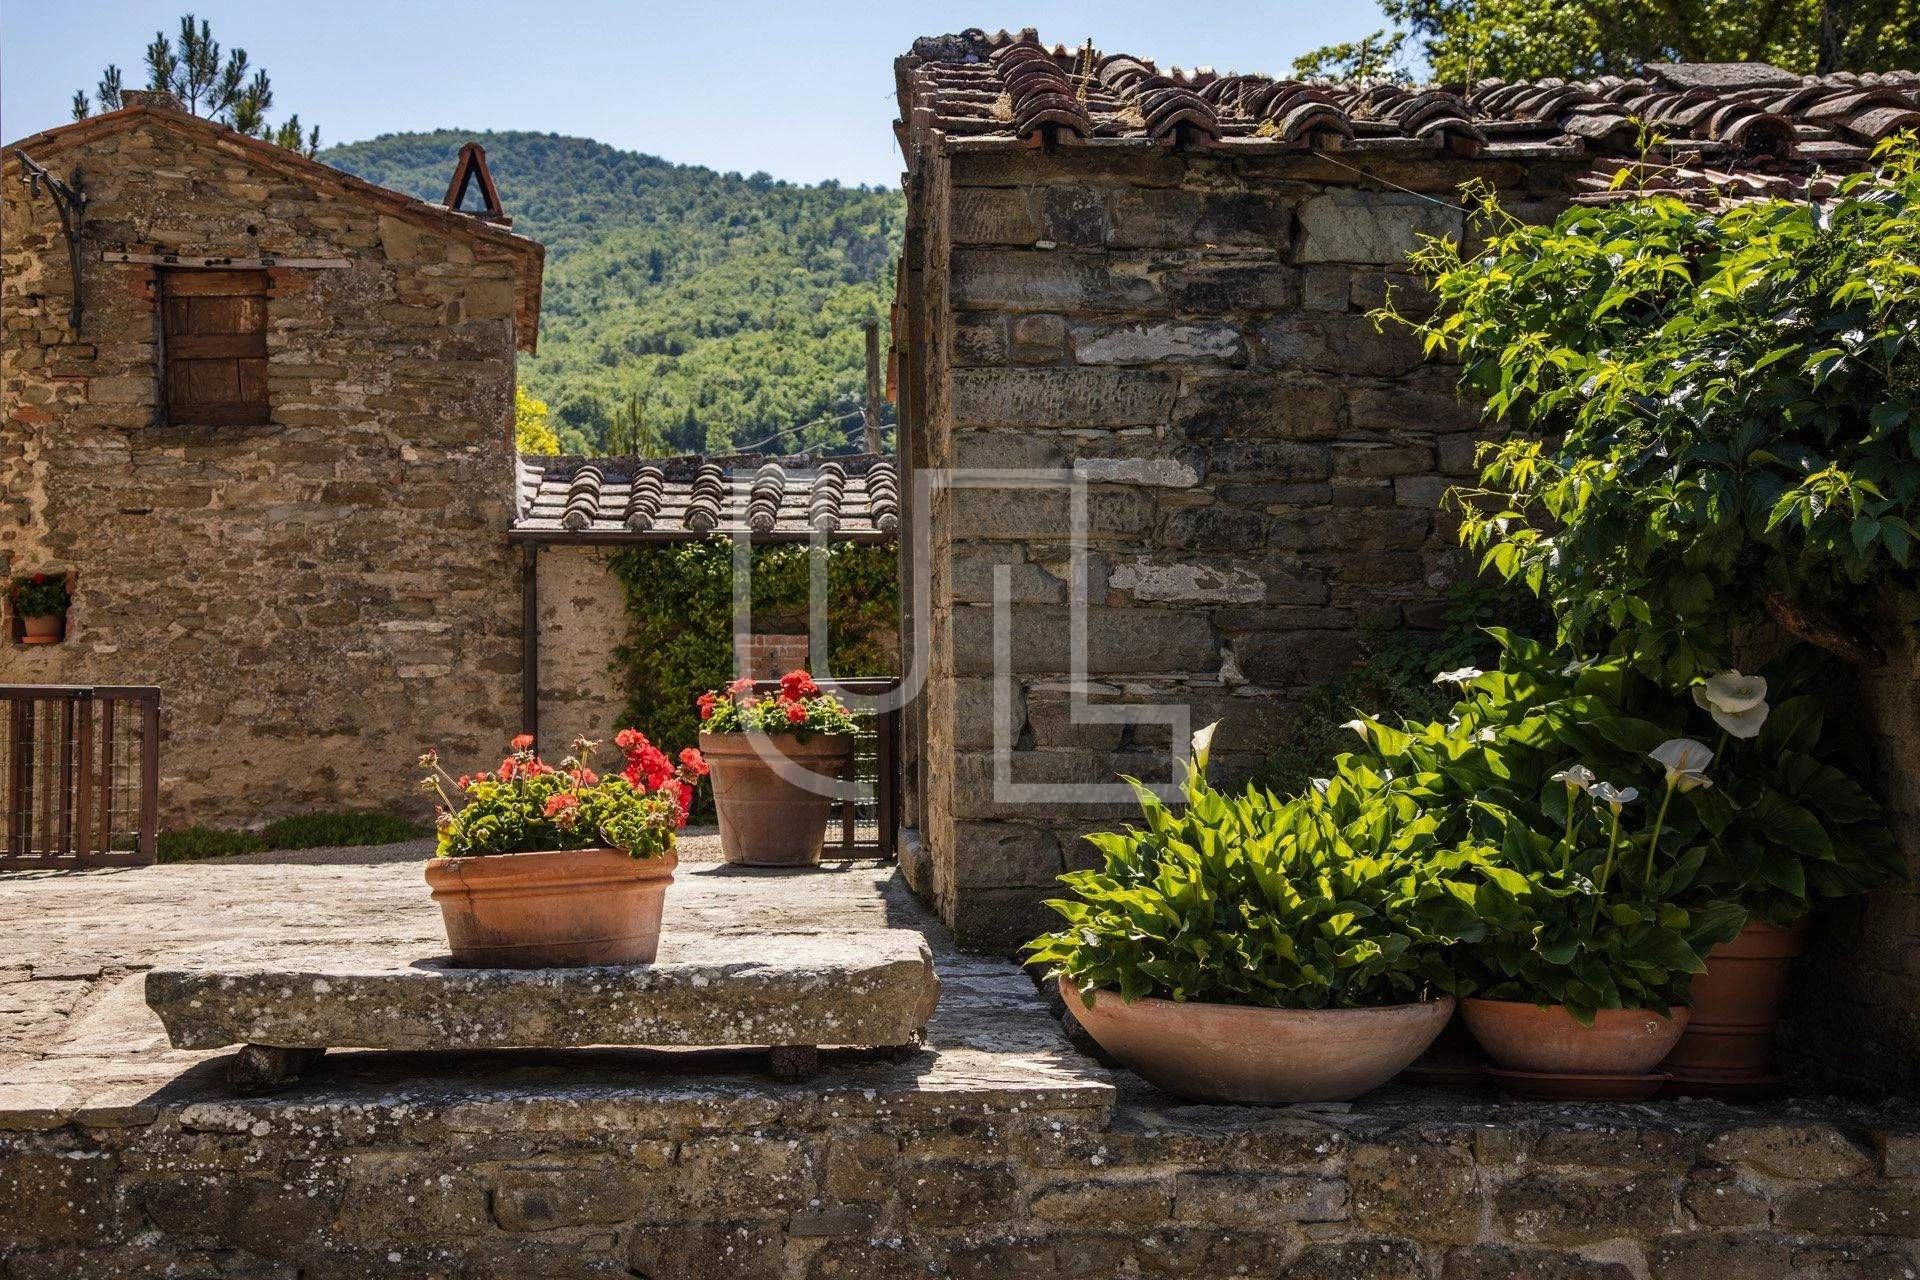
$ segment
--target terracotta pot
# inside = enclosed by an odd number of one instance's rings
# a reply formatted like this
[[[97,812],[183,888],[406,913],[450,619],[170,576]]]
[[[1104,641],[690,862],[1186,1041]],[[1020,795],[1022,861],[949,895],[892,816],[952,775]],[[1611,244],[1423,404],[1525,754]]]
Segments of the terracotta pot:
[[[844,776],[854,740],[847,735],[815,735],[804,741],[792,734],[700,734],[699,747],[710,765],[724,859],[729,863],[758,866],[814,865],[820,862],[830,813],[836,802],[832,796],[816,793],[780,775],[760,751],[776,753],[799,770],[837,780]]]
[[[1713,949],[1706,958],[1707,971],[1695,977],[1691,988],[1692,1016],[1685,1033],[1662,1066],[1681,1084],[1757,1084],[1772,1080],[1772,1037],[1792,960],[1805,950],[1806,923],[1786,927],[1751,922],[1734,939]]]
[[[1128,1003],[1112,992],[1097,990],[1091,1010],[1064,979],[1060,990],[1073,1015],[1103,1048],[1147,1081],[1173,1094],[1196,1100],[1274,1105],[1347,1100],[1385,1083],[1420,1055],[1445,1026],[1456,1004],[1450,996],[1426,1002],[1366,1009],[1294,1010],[1143,999]]]
[[[64,625],[64,616],[60,614],[22,615],[21,619],[23,632],[22,643],[32,645],[58,644],[63,637]]]
[[[597,848],[429,859],[424,874],[440,907],[455,966],[467,967],[540,968],[651,963],[656,956],[664,896],[678,861],[675,853],[635,860],[619,849]]]
[[[1687,1025],[1689,1009],[1676,1006],[1670,1018],[1650,1010],[1600,1010],[1591,1027],[1580,1025],[1564,1007],[1474,997],[1461,1002],[1464,1016],[1471,1031],[1499,1066],[1512,1071],[1616,1076],[1649,1074],[1667,1055]]]

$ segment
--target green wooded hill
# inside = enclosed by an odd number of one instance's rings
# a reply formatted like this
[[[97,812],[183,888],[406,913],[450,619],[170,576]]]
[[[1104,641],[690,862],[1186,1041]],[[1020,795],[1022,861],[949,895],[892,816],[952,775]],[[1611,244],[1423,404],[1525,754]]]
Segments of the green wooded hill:
[[[390,135],[324,150],[319,159],[380,184],[435,201],[443,199],[462,143],[481,142],[515,230],[541,240],[548,250],[540,353],[521,359],[521,381],[530,393],[549,402],[564,449],[593,451],[605,445],[609,422],[638,397],[645,424],[678,453],[755,447],[764,437],[824,418],[837,418],[772,443],[773,451],[857,449],[864,387],[864,323],[885,320],[905,208],[898,191],[827,184],[807,186],[677,164],[580,138],[538,133],[439,131]]]

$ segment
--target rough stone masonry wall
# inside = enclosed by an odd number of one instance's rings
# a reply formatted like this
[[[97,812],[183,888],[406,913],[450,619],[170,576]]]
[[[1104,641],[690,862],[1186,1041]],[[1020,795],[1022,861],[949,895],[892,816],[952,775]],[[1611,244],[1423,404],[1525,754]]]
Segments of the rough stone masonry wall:
[[[606,1085],[525,1097],[455,1085],[368,1098],[139,1104],[82,1114],[38,1130],[0,1132],[0,1266],[11,1280],[172,1275],[318,1280],[330,1277],[640,1277],[644,1280],[1089,1280],[1218,1277],[1282,1280],[1909,1280],[1920,1266],[1920,1147],[1909,1125],[1839,1112],[1747,1112],[1721,1107],[1499,1107],[1445,1094],[1376,1102],[1354,1113],[1169,1106],[1161,1095],[1116,1107],[1086,1102],[1104,1089],[839,1092],[673,1088],[644,1094]]]
[[[610,563],[612,550],[581,545],[542,546],[538,552],[539,626],[539,712],[542,749],[555,759],[577,735],[609,745],[628,701],[624,683],[613,671],[613,653],[629,636],[624,586]]]
[[[156,684],[163,688],[163,821],[246,822],[299,810],[354,805],[418,807],[412,758],[429,743],[458,760],[496,750],[518,717],[519,615],[516,563],[501,537],[510,515],[515,286],[507,262],[477,260],[473,248],[144,123],[63,152],[56,168],[83,167],[88,193],[84,332],[68,334],[69,268],[51,206],[11,179],[0,190],[0,238],[4,238],[4,434],[0,434],[0,571],[63,570],[79,575],[67,642],[54,647],[0,647],[0,681]],[[275,269],[269,313],[271,428],[157,427],[156,317],[151,267],[100,262],[103,249],[209,255],[349,258],[350,269]]]
[[[1893,654],[1887,666],[1861,675],[1860,687],[1881,773],[1875,790],[1887,807],[1894,833],[1906,855],[1907,880],[1890,884],[1860,900],[1830,905],[1817,914],[1808,954],[1797,964],[1783,1023],[1783,1041],[1794,1054],[1833,1079],[1920,1092],[1920,682],[1920,647],[1904,603],[1885,610],[1889,624],[1881,630]]]
[[[918,178],[925,283],[913,316],[928,361],[918,430],[933,470],[1081,468],[1088,483],[1088,695],[1100,702],[1191,705],[1194,726],[1225,719],[1213,749],[1221,777],[1241,776],[1283,739],[1296,695],[1353,664],[1372,629],[1436,627],[1453,562],[1451,533],[1435,509],[1450,480],[1470,473],[1479,414],[1455,396],[1456,369],[1430,363],[1405,329],[1378,329],[1368,314],[1390,295],[1415,312],[1422,299],[1405,261],[1421,235],[1460,235],[1457,185],[1472,176],[1497,184],[1522,216],[1548,216],[1562,198],[1565,173],[1545,159],[1529,165],[1354,157],[1373,179],[1317,157],[1230,160],[1141,148],[968,149],[929,155]],[[1068,491],[999,486],[943,491],[930,504],[929,578],[933,602],[923,833],[931,856],[916,880],[966,944],[998,948],[1032,935],[1047,917],[1036,906],[1062,869],[1084,863],[1091,850],[1077,836],[1130,814],[1131,804],[1011,803],[994,793],[993,603],[997,570],[1010,574],[1014,686],[1003,729],[1016,782],[1107,782],[1120,773],[1167,780],[1169,735],[1163,726],[1076,723],[1070,712]]]

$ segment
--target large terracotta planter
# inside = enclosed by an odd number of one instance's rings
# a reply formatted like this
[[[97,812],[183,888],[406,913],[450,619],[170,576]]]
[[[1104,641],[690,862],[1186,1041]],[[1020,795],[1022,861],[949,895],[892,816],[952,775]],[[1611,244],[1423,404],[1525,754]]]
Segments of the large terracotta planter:
[[[1691,987],[1692,1015],[1685,1032],[1662,1067],[1674,1076],[1675,1085],[1761,1086],[1772,1081],[1773,1035],[1791,963],[1805,948],[1806,924],[1782,927],[1756,922],[1748,924],[1735,938],[1714,948],[1706,958],[1707,972],[1696,976]]]
[[[1060,989],[1074,1017],[1102,1047],[1147,1081],[1178,1096],[1205,1101],[1275,1105],[1347,1100],[1387,1082],[1421,1054],[1445,1026],[1456,1004],[1451,997],[1420,1003],[1363,1009],[1293,1010],[1142,999],[1128,1003],[1111,991],[1095,991],[1092,1009],[1064,979]]]
[[[1599,1010],[1591,1027],[1581,1025],[1564,1007],[1475,997],[1462,1002],[1463,1013],[1470,1030],[1499,1066],[1509,1071],[1594,1076],[1646,1076],[1669,1054],[1687,1025],[1690,1010],[1676,1006],[1670,1018],[1652,1010]]]
[[[710,766],[724,859],[730,863],[755,866],[805,866],[819,863],[834,797],[810,790],[775,771],[775,763],[762,756],[763,751],[785,759],[792,768],[827,779],[841,780],[852,752],[853,738],[845,735],[813,735],[803,742],[794,734],[700,734],[699,747]]]
[[[589,849],[430,859],[424,871],[434,899],[440,906],[454,964],[463,967],[538,968],[651,963],[656,956],[664,896],[678,861],[674,853],[638,860],[615,848]]]
[[[64,616],[60,614],[22,615],[22,643],[30,645],[42,645],[60,643],[64,628]]]

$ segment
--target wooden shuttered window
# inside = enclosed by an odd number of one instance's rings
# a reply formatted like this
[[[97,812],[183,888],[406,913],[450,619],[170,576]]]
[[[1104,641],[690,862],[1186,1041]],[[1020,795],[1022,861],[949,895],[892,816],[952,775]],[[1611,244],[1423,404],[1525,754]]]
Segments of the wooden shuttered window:
[[[269,276],[266,271],[216,270],[163,270],[161,276],[163,318],[164,400],[168,423],[186,426],[263,425],[269,423],[266,334]]]

